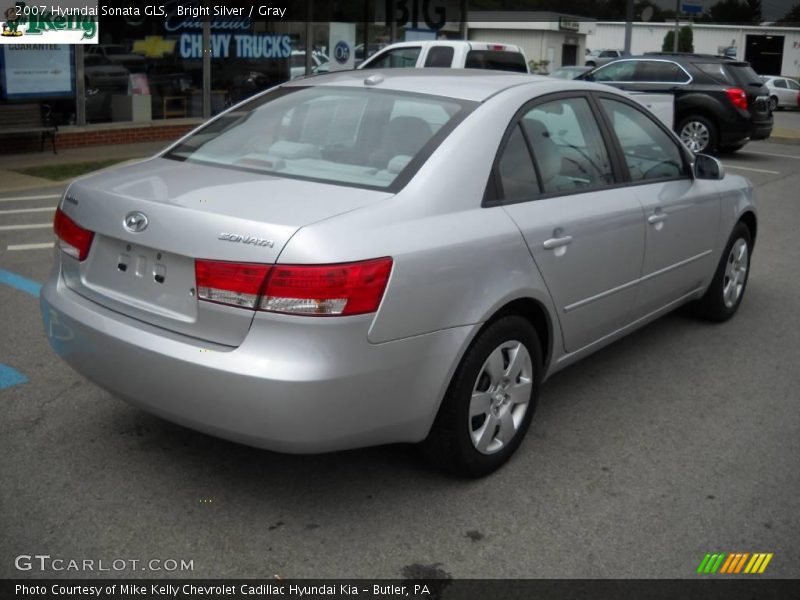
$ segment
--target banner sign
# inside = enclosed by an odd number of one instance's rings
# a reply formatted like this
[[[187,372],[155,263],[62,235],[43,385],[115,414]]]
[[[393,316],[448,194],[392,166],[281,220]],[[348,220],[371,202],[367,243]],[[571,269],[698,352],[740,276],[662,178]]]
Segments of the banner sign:
[[[275,59],[287,59],[291,56],[292,42],[290,36],[281,34],[233,34],[211,33],[211,49],[213,58]],[[203,54],[203,37],[201,33],[184,33],[180,36],[178,44],[180,56],[185,59],[201,58]]]
[[[74,95],[73,54],[71,47],[65,44],[43,44],[39,45],[7,45],[0,48],[0,72],[2,72],[2,91],[4,99],[43,98]]]
[[[354,51],[356,28],[354,23],[343,23],[331,22],[329,28],[329,42],[328,51],[330,59],[330,71],[347,70],[354,68]]]

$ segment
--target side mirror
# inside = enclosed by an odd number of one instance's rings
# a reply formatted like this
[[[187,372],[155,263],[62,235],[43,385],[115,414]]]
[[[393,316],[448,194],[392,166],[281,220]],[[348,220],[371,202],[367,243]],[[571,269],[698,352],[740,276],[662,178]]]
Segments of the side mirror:
[[[724,168],[722,163],[717,159],[711,156],[703,154],[697,154],[694,158],[694,174],[696,179],[719,180],[723,179],[724,175]]]

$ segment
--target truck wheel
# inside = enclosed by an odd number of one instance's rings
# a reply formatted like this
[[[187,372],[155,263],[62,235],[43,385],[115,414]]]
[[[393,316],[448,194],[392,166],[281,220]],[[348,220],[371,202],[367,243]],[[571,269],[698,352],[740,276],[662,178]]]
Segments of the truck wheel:
[[[705,117],[698,115],[691,115],[682,119],[679,123],[677,129],[678,135],[685,146],[695,154],[713,151],[716,147],[717,143],[717,128],[710,120]]]

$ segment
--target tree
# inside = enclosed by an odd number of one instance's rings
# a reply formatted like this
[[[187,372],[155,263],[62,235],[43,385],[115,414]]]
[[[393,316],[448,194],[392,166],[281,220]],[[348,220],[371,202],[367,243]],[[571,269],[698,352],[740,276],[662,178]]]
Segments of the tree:
[[[776,23],[785,26],[800,26],[800,1],[791,8],[787,14],[780,18]]]
[[[693,43],[693,31],[691,26],[684,26],[679,29],[678,40],[678,51],[690,53],[694,52]],[[674,44],[674,30],[670,29],[666,34],[662,46],[662,51],[667,52],[673,52]]]
[[[762,20],[762,13],[761,0],[720,0],[706,11],[697,21],[701,21],[723,23],[746,23],[759,24]]]

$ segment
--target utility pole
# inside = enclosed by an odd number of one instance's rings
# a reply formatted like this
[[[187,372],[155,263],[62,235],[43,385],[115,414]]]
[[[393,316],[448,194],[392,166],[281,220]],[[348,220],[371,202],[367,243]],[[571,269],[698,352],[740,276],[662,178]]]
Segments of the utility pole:
[[[675,19],[675,24],[673,44],[673,51],[677,53],[678,51],[679,22],[680,8],[680,0],[676,0]]]
[[[633,21],[634,17],[634,0],[627,0],[624,45],[624,52],[627,56],[631,53]]]

